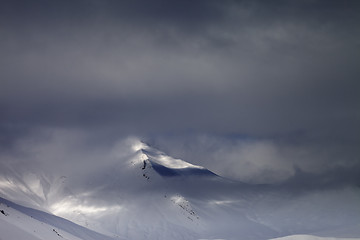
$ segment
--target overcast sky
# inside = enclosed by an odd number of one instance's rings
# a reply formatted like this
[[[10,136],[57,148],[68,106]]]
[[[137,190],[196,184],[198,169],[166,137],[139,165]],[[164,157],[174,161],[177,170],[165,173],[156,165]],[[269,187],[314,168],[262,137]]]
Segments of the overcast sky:
[[[26,143],[37,151],[60,152],[59,139],[78,139],[83,147],[76,156],[81,157],[86,148],[111,148],[117,141],[130,135],[139,137],[166,152],[194,163],[201,164],[222,175],[250,182],[275,182],[292,179],[302,171],[321,177],[332,175],[332,182],[360,183],[360,25],[360,1],[354,1],[157,1],[117,1],[113,0],[37,1],[0,1],[0,147],[2,159],[16,159]],[[42,143],[53,146],[46,149]]]

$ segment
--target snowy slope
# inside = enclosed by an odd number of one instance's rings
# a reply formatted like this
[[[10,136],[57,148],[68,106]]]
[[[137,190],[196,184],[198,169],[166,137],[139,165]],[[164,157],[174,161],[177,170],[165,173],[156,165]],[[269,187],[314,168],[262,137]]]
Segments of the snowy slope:
[[[6,174],[0,175],[0,196],[15,202],[60,216],[82,226],[107,236],[130,240],[147,239],[252,239],[257,240],[303,234],[327,237],[349,238],[360,237],[356,228],[360,223],[360,188],[351,188],[335,190],[310,191],[299,194],[295,191],[266,185],[250,185],[225,179],[204,168],[170,156],[139,141],[132,141],[127,151],[114,149],[110,158],[106,158],[101,165],[85,172],[81,170],[68,172],[44,171],[39,165],[25,172],[20,172],[10,166]],[[37,214],[32,210],[31,214],[38,220],[66,231],[76,237],[84,239],[93,239],[94,231],[85,236],[85,230],[80,234],[64,227],[69,223],[60,224],[54,216],[41,213]]]
[[[116,239],[102,235],[75,224],[67,220],[51,215],[50,214],[18,205],[4,199],[0,199],[0,232],[1,234],[0,239],[9,240],[17,240],[21,239],[32,240],[50,240],[54,239],[83,240],[87,240],[106,239],[111,240]]]
[[[310,235],[292,235],[290,236],[283,237],[279,238],[276,238],[276,240],[359,240],[360,238],[344,238],[326,237],[321,237]]]

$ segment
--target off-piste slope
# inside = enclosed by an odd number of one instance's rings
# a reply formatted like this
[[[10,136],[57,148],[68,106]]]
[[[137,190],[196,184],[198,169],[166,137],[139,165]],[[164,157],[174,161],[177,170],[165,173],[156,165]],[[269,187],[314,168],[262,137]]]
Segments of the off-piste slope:
[[[25,207],[14,203],[0,197],[0,239],[11,240],[17,240],[21,239],[32,240],[58,240],[62,239],[75,240],[96,240],[100,239],[107,240],[120,239],[103,235],[76,224],[68,220],[55,216],[51,214],[30,208]]]
[[[293,189],[267,185],[253,185],[229,180],[219,176],[207,169],[170,156],[138,140],[127,141],[126,149],[115,150],[107,157],[100,159],[101,163],[95,166],[77,163],[70,170],[59,172],[57,168],[45,170],[39,165],[28,171],[19,171],[13,166],[4,166],[8,171],[0,176],[0,192],[1,196],[12,201],[60,216],[101,234],[114,238],[134,240],[143,239],[267,239],[298,234],[313,234],[326,237],[331,235],[330,229],[352,229],[360,224],[360,192],[358,188],[299,192]],[[357,237],[358,233],[349,230],[346,237]],[[341,233],[335,237],[342,237]]]

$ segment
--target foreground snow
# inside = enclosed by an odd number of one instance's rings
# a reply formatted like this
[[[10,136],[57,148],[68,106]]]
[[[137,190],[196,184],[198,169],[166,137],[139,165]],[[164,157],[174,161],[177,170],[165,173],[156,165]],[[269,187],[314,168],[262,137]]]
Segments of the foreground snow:
[[[321,237],[309,235],[290,235],[292,236],[288,236],[274,239],[272,240],[360,240],[360,238],[344,238],[326,237]]]
[[[114,236],[112,237],[101,235],[71,222],[51,215],[47,213],[17,205],[4,199],[0,199],[0,239],[7,240],[16,240],[20,239],[33,240],[56,240],[60,239],[77,240],[113,239],[123,239],[118,236]],[[322,237],[310,235],[291,235],[289,236],[271,239],[274,240],[359,240],[360,238],[349,238],[327,237]],[[188,204],[180,197],[176,197],[170,200],[179,204]],[[332,234],[341,234],[341,230],[349,231],[349,228],[332,231]],[[360,229],[360,225],[351,230],[359,233]],[[149,239],[149,236],[137,236],[141,239]],[[197,238],[193,236],[186,239],[197,239]],[[246,238],[240,237],[237,239],[248,239]],[[216,240],[213,237],[211,240]],[[198,238],[204,240],[204,238]],[[205,239],[210,240],[210,238]],[[216,238],[218,240],[221,238]]]

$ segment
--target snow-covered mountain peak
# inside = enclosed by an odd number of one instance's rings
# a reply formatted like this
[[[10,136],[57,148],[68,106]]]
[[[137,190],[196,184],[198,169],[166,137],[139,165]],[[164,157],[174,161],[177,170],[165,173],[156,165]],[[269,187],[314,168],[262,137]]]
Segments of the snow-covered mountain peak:
[[[206,169],[203,167],[191,164],[183,160],[174,158],[160,151],[159,150],[149,146],[149,145],[138,139],[131,139],[131,147],[134,152],[140,153],[138,157],[140,160],[144,160],[148,159],[152,161],[165,167],[176,169],[189,168],[191,168]]]
[[[155,165],[163,167],[170,169],[178,170],[185,169],[189,169],[208,170],[201,166],[195,165],[190,163],[183,160],[172,157],[157,149],[152,147],[138,139],[131,139],[131,149],[136,153],[135,159],[132,159],[131,162],[132,164],[137,163],[143,164],[144,161],[148,161],[149,165]]]
[[[216,176],[216,174],[201,166],[195,165],[185,161],[181,159],[174,158],[155,148],[154,148],[139,140],[134,140],[133,138],[131,146],[132,150],[135,151],[135,158],[131,159],[129,163],[134,166],[140,166],[143,171],[146,171],[150,169],[155,171],[158,174],[164,177],[185,176]],[[151,172],[142,173],[144,177],[148,176]]]

